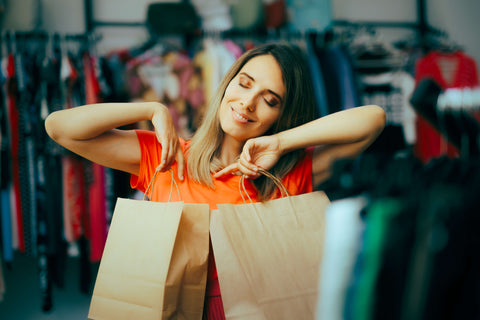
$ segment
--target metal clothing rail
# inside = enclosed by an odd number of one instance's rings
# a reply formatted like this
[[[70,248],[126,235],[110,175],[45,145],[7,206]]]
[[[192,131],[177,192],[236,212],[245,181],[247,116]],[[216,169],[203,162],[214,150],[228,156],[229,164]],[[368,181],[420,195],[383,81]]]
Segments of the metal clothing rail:
[[[99,40],[99,35],[87,34],[88,33],[74,34],[69,33],[63,34],[56,32],[52,33],[52,32],[43,31],[39,30],[31,31],[11,31],[7,30],[2,33],[3,37],[8,37],[18,39],[18,40],[23,39],[31,39],[46,40],[52,38],[56,38],[64,40],[81,41],[86,41]]]
[[[145,22],[136,22],[114,21],[101,21],[94,19],[93,0],[84,0],[85,23],[86,33],[92,33],[96,27],[108,26],[117,27],[144,27],[146,26]]]
[[[429,34],[445,34],[445,32],[434,28],[429,25],[427,17],[427,0],[416,0],[417,4],[417,22],[405,22],[401,21],[397,22],[385,21],[360,21],[338,20],[333,21],[333,26],[363,26],[379,28],[397,28],[412,29],[417,31],[421,39],[425,38]],[[93,32],[96,27],[112,26],[113,27],[146,27],[146,22],[106,21],[99,21],[94,18],[93,0],[84,0],[85,14],[85,20],[86,32],[87,34]],[[262,32],[260,29],[259,33],[261,36]],[[231,33],[235,34],[235,30]]]

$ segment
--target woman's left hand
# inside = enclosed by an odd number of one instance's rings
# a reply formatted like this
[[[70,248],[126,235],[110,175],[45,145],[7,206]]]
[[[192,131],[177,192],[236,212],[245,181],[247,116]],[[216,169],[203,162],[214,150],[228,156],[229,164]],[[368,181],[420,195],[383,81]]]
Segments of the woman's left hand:
[[[268,170],[276,164],[282,154],[279,138],[273,135],[271,136],[264,136],[251,139],[246,142],[243,148],[243,150],[238,161],[229,165],[215,174],[215,178],[228,174],[235,174],[240,173],[247,176],[247,178],[255,178],[259,176],[258,169],[261,168],[265,170]]]

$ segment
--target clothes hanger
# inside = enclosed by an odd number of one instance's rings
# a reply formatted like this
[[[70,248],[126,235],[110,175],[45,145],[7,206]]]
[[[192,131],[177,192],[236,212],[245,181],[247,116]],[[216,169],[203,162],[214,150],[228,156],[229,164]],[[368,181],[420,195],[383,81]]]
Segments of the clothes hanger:
[[[402,68],[406,65],[407,57],[404,52],[396,48],[391,44],[384,40],[382,34],[376,29],[373,27],[361,26],[356,29],[351,29],[347,31],[345,36],[349,43],[348,48],[353,58],[354,66],[358,71],[367,73],[376,72],[374,73],[389,71]]]

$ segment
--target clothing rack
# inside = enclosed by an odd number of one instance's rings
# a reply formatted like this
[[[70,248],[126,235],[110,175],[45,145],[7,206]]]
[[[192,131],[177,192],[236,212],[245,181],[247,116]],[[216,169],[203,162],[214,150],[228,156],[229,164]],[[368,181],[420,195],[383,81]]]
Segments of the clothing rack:
[[[88,34],[84,33],[80,34],[72,33],[61,34],[57,32],[52,33],[40,30],[26,31],[16,31],[6,30],[1,34],[0,39],[1,51],[3,55],[10,52],[15,52],[18,46],[23,46],[27,43],[31,43],[39,45],[45,45],[50,46],[53,48],[60,48],[65,43],[74,44],[76,48],[94,48],[94,44],[98,42],[101,38],[101,35],[92,33]]]
[[[426,0],[416,0],[417,4],[417,22],[410,22],[370,21],[359,21],[337,20],[333,20],[333,26],[362,26],[378,28],[391,28],[412,29],[417,30],[420,39],[424,39],[429,34],[438,34],[443,35],[446,33],[429,25],[427,17],[427,4]],[[86,33],[88,34],[93,32],[98,27],[104,27],[108,26],[115,27],[147,27],[145,22],[108,21],[95,20],[94,16],[93,0],[84,0]],[[268,30],[259,30],[258,31],[254,31],[256,36],[265,34],[268,35]],[[240,31],[227,31],[227,34],[238,35]],[[200,32],[199,35],[204,35],[204,32]]]
[[[32,39],[39,40],[58,39],[72,41],[96,41],[100,40],[101,36],[97,34],[87,33],[71,33],[61,34],[57,32],[53,33],[45,31],[38,30],[32,31],[15,31],[7,30],[2,33],[2,38],[6,39],[15,40],[28,40]]]
[[[56,42],[65,41],[69,41],[81,43],[94,43],[100,40],[101,36],[97,34],[70,34],[51,33],[44,31],[13,31],[7,30],[2,33],[1,38],[2,44],[8,48],[12,48],[17,41],[32,41],[30,40],[45,42],[51,41]]]

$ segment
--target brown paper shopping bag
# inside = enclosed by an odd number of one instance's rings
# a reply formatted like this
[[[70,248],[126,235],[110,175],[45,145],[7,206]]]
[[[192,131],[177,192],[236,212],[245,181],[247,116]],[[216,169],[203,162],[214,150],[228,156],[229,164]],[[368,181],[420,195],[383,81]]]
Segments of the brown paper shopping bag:
[[[124,199],[118,199],[114,212],[96,281],[89,311],[89,319],[202,319],[203,301],[205,292],[209,243],[209,212],[208,205],[173,202],[164,203]]]
[[[325,226],[324,219],[324,212],[329,203],[327,196],[322,192],[313,192],[306,194],[286,197],[261,203],[249,203],[241,205],[218,205],[218,209],[211,212],[210,234],[215,258],[226,319],[314,319],[316,305]]]
[[[178,232],[176,238],[167,278],[162,319],[202,319],[205,293],[207,278],[207,269],[209,249],[209,208],[208,204],[184,204]]]

